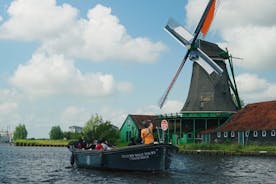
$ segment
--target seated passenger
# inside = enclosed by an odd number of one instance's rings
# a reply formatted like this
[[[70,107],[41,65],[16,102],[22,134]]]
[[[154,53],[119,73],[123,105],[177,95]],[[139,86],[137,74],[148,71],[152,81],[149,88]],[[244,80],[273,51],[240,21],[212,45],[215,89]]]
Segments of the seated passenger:
[[[108,145],[108,144],[107,140],[103,139],[101,143],[103,148],[103,150],[110,150],[111,149]]]
[[[97,145],[97,141],[95,140],[93,140],[90,145],[89,143],[86,148],[87,149],[95,149],[96,145]]]
[[[80,149],[85,149],[86,147],[86,141],[82,138],[80,138],[76,145],[77,148]]]
[[[129,142],[128,146],[136,145],[136,142],[134,137],[133,136],[130,140],[130,144]]]
[[[95,147],[95,150],[102,150],[103,148],[102,143],[101,145],[101,141],[97,141],[97,143]]]

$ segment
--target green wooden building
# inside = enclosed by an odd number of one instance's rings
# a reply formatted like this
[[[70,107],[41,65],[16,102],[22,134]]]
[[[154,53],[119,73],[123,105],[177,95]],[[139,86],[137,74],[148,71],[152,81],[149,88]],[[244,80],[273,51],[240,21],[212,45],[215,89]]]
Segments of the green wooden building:
[[[157,116],[153,115],[135,115],[129,114],[123,123],[120,129],[120,140],[125,142],[129,142],[131,137],[137,138],[140,137],[140,132],[143,127],[144,129],[144,123],[147,121],[151,121],[155,126],[157,122]]]
[[[154,136],[157,141],[158,139],[158,130],[161,135],[161,129],[157,130],[156,127],[160,127],[161,121],[165,119],[167,120],[169,125],[168,129],[165,133],[165,141],[170,142],[174,144],[182,144],[200,142],[207,138],[201,136],[200,132],[205,130],[217,128],[226,122],[235,112],[219,111],[204,112],[202,111],[195,111],[187,112],[166,114],[158,115],[128,115],[121,127],[120,132],[120,139],[125,142],[129,142],[131,137],[135,137],[136,138],[140,137],[140,131],[144,126],[143,124],[147,121],[151,121],[154,126]]]

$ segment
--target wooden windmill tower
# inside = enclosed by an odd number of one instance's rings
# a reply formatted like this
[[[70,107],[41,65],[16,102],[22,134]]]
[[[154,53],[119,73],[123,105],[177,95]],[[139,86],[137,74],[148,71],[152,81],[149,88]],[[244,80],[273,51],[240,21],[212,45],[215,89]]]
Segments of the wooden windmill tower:
[[[175,75],[160,102],[160,109],[163,106],[166,99],[185,63],[188,59],[194,62],[190,87],[187,99],[181,111],[181,112],[188,111],[236,111],[241,108],[241,106],[234,76],[232,61],[232,57],[225,51],[220,48],[215,44],[197,38],[201,33],[204,37],[206,35],[213,19],[216,5],[216,0],[210,0],[201,18],[193,35],[190,33],[183,27],[170,18],[165,28],[174,38],[187,48],[187,51]],[[226,66],[226,60],[229,61],[231,72],[231,78]],[[232,100],[234,96],[236,103]],[[233,96],[231,93],[232,90]]]

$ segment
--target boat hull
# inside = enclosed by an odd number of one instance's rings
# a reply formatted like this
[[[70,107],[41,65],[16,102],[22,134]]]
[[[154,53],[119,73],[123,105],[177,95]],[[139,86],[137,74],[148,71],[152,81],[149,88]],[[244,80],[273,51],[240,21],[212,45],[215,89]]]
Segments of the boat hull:
[[[111,150],[106,151],[86,150],[71,149],[73,158],[78,168],[95,168],[104,169],[121,170],[144,171],[164,171],[168,169],[170,165],[171,161],[171,156],[178,150],[175,146],[168,144],[153,144],[149,145],[137,145],[120,148],[116,148]]]

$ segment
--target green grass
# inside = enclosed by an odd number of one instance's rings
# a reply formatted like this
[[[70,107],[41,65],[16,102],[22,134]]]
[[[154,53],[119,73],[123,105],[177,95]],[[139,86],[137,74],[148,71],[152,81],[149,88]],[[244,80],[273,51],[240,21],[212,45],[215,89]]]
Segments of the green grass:
[[[182,150],[214,150],[232,152],[244,152],[261,151],[276,151],[276,146],[260,145],[248,145],[244,146],[236,144],[211,144],[203,143],[199,143],[197,144],[191,144],[179,145],[179,149]]]
[[[20,146],[65,146],[72,140],[58,140],[42,139],[19,139],[14,141],[15,145]]]

